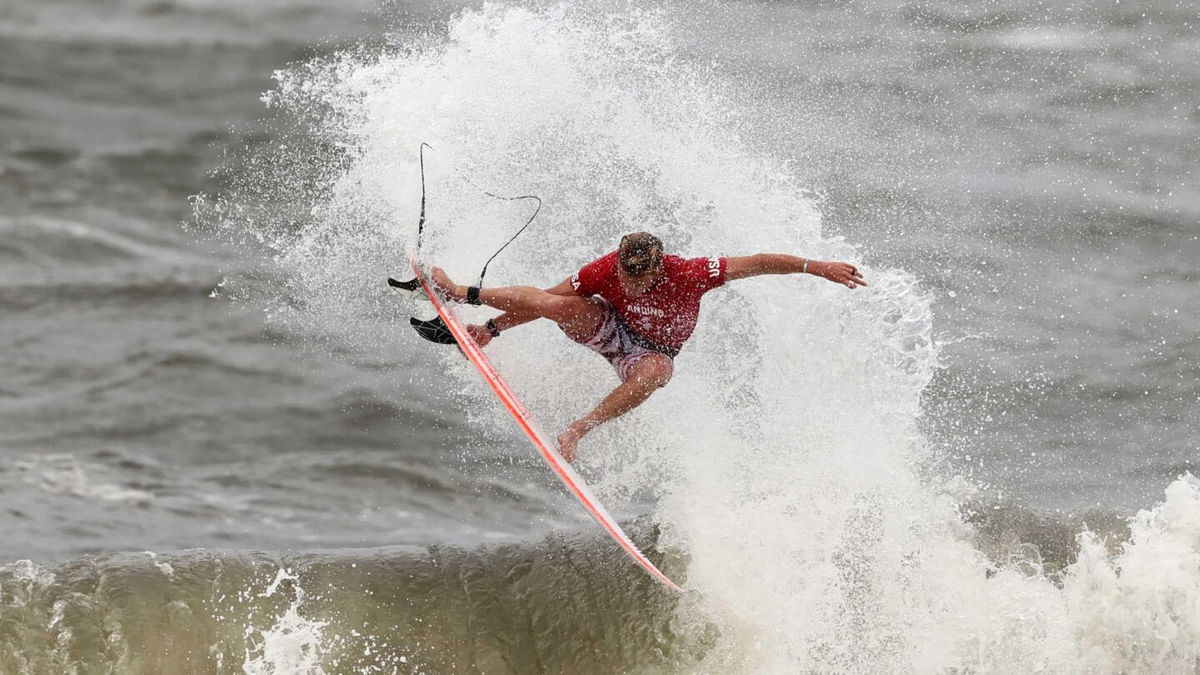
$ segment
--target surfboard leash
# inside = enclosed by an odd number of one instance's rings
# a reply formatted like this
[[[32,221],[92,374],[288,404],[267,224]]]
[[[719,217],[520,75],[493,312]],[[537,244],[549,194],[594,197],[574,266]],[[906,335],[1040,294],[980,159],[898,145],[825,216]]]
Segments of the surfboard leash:
[[[535,200],[537,205],[532,214],[522,226],[486,260],[481,270],[476,288],[482,287],[489,264],[529,227],[540,212],[544,201],[535,195],[506,196],[495,194],[478,186],[465,175],[456,165],[453,169],[463,181],[486,196],[503,201]],[[438,344],[458,344],[451,332],[439,315],[428,322],[410,316],[410,324],[422,338]],[[426,187],[424,161],[424,152],[425,148],[434,149],[429,143],[422,142],[419,149],[419,160],[421,183],[421,202],[418,226],[416,253],[419,258],[423,240],[423,235],[426,218]],[[390,277],[387,279],[389,286],[413,293],[421,288],[419,280],[415,275],[411,280],[402,282]]]

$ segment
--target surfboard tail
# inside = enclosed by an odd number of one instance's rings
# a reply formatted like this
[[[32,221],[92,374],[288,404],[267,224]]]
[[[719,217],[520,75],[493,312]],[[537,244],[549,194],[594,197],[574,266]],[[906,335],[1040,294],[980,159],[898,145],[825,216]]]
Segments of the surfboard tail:
[[[437,344],[457,344],[452,333],[441,317],[437,316],[430,320],[422,320],[410,316],[410,324],[421,338]],[[390,277],[386,280],[390,287],[407,292],[425,295],[419,280],[415,277],[408,281],[399,281]]]

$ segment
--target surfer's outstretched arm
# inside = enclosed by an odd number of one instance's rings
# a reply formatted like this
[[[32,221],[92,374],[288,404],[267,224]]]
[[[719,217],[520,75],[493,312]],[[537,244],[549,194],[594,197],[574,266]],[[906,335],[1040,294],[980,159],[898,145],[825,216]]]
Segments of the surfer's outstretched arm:
[[[754,255],[727,258],[726,277],[727,281],[769,274],[791,274],[806,273],[815,275],[846,286],[851,289],[867,285],[857,267],[849,263],[833,261],[819,261],[786,254],[763,253]]]

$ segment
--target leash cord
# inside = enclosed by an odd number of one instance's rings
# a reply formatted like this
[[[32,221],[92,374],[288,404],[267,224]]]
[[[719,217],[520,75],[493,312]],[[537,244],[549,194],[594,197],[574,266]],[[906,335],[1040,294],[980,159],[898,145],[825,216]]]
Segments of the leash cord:
[[[453,167],[460,179],[478,191],[487,196],[498,200],[509,201],[515,201],[531,199],[536,201],[537,205],[533,213],[521,227],[501,246],[489,257],[482,267],[477,285],[482,287],[487,270],[492,261],[502,252],[529,227],[540,212],[543,205],[543,200],[535,195],[506,196],[495,194],[480,187],[473,182],[459,168]],[[429,144],[422,142],[420,148],[421,198],[421,207],[418,225],[417,251],[419,256],[423,239],[423,234],[426,217],[426,190],[424,160],[424,148],[435,149]]]

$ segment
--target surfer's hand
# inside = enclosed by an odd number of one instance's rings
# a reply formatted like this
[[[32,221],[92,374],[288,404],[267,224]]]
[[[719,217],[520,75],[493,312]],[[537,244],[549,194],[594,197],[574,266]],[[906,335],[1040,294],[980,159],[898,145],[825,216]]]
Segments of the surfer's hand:
[[[471,337],[478,343],[480,347],[486,346],[492,340],[492,335],[485,325],[468,325],[467,330]]]
[[[848,263],[832,261],[828,262],[811,261],[808,268],[809,272],[827,279],[833,282],[845,285],[849,288],[853,289],[867,284],[861,273],[856,266]]]

